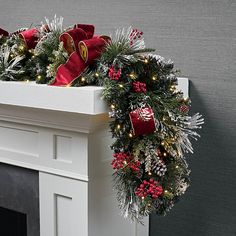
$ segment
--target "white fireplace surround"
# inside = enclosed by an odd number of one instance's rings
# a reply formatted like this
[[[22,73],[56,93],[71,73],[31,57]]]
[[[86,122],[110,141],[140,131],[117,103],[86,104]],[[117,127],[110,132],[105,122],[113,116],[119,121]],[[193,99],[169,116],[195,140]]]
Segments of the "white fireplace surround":
[[[148,236],[148,217],[145,221],[145,226],[138,225],[122,218],[120,214],[112,187],[112,169],[110,165],[112,153],[109,147],[111,143],[108,126],[109,119],[107,113],[108,109],[105,103],[101,98],[102,87],[91,86],[78,88],[56,87],[20,82],[0,82],[0,162],[31,169],[39,171],[40,215],[40,236]],[[188,78],[178,78],[178,88],[184,92],[184,96],[188,98]]]

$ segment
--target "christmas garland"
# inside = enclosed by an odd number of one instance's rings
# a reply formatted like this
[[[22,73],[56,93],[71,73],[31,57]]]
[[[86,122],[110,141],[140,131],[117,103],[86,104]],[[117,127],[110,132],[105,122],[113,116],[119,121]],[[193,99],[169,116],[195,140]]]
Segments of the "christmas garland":
[[[51,85],[68,86],[99,85],[104,87],[103,96],[110,108],[109,114],[111,118],[110,127],[114,141],[111,147],[114,153],[111,165],[114,170],[114,189],[116,190],[118,202],[124,216],[141,222],[143,217],[153,213],[165,215],[185,192],[189,185],[189,176],[190,172],[184,154],[193,151],[190,140],[200,136],[194,131],[200,128],[204,122],[202,116],[198,114],[191,116],[189,114],[190,100],[183,97],[182,93],[176,90],[178,71],[174,69],[173,62],[155,54],[150,54],[153,50],[145,47],[142,31],[132,28],[117,30],[114,37],[102,36],[94,36],[94,26],[77,24],[64,30],[62,24],[64,19],[55,17],[51,23],[47,18],[45,23],[39,28],[23,29],[10,34],[4,30],[0,29],[0,80],[15,81],[35,80],[39,83],[47,83]]]

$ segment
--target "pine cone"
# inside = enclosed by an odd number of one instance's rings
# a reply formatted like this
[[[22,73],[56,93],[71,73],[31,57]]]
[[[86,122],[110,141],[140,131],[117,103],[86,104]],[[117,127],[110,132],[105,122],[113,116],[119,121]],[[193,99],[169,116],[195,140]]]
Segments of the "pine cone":
[[[164,176],[167,170],[167,168],[165,164],[162,160],[158,159],[160,160],[154,160],[152,164],[152,169],[156,175],[160,176]]]

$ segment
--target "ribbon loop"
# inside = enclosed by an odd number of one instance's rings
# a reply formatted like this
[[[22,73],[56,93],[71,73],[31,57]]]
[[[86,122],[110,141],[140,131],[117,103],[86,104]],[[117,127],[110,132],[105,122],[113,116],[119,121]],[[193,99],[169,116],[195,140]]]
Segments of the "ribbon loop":
[[[6,31],[1,28],[0,29],[0,37],[1,35],[5,36],[9,36],[15,34],[19,34],[19,35],[24,41],[27,48],[30,49],[35,48],[36,44],[37,45],[39,38],[39,31],[35,28],[25,30],[25,28],[22,32],[22,30],[14,32],[10,34]]]
[[[81,57],[84,61],[85,62],[91,62],[93,61],[101,55],[103,49],[107,42],[103,37],[103,36],[99,37],[93,37],[92,39],[84,40],[79,42],[79,52]]]
[[[95,29],[94,25],[82,24],[78,24],[74,26],[76,27],[74,28],[79,28],[85,31],[87,35],[88,40],[89,39],[93,37]]]
[[[33,49],[37,45],[39,38],[39,31],[35,28],[31,28],[33,29],[29,29],[24,31],[20,33],[19,32],[19,36],[23,39],[25,43],[28,48],[29,49]]]
[[[66,49],[69,55],[73,52],[76,51],[78,51],[78,45],[79,41],[86,39],[87,39],[87,35],[85,31],[84,30],[79,28],[75,28],[75,29],[68,30],[68,31],[60,35],[60,41],[62,41],[65,49]]]

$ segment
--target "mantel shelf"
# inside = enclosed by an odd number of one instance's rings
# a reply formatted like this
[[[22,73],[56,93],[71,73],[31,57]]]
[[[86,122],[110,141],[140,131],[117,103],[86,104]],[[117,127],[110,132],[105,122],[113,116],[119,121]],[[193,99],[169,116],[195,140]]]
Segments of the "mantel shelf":
[[[107,107],[101,96],[102,91],[102,87],[95,86],[73,87],[59,87],[37,84],[34,82],[0,82],[0,104],[11,105],[23,107],[42,109],[58,111],[66,112],[70,112],[84,114],[95,115],[107,112]]]
[[[65,112],[70,112],[91,115],[96,115],[100,114],[107,113],[107,107],[106,103],[102,99],[102,87],[95,86],[73,87],[57,87],[45,85],[37,84],[34,82],[4,82],[0,81],[0,104],[5,105],[11,105],[21,107],[42,109]],[[188,78],[178,78],[178,89],[183,91],[185,97],[188,97]]]

